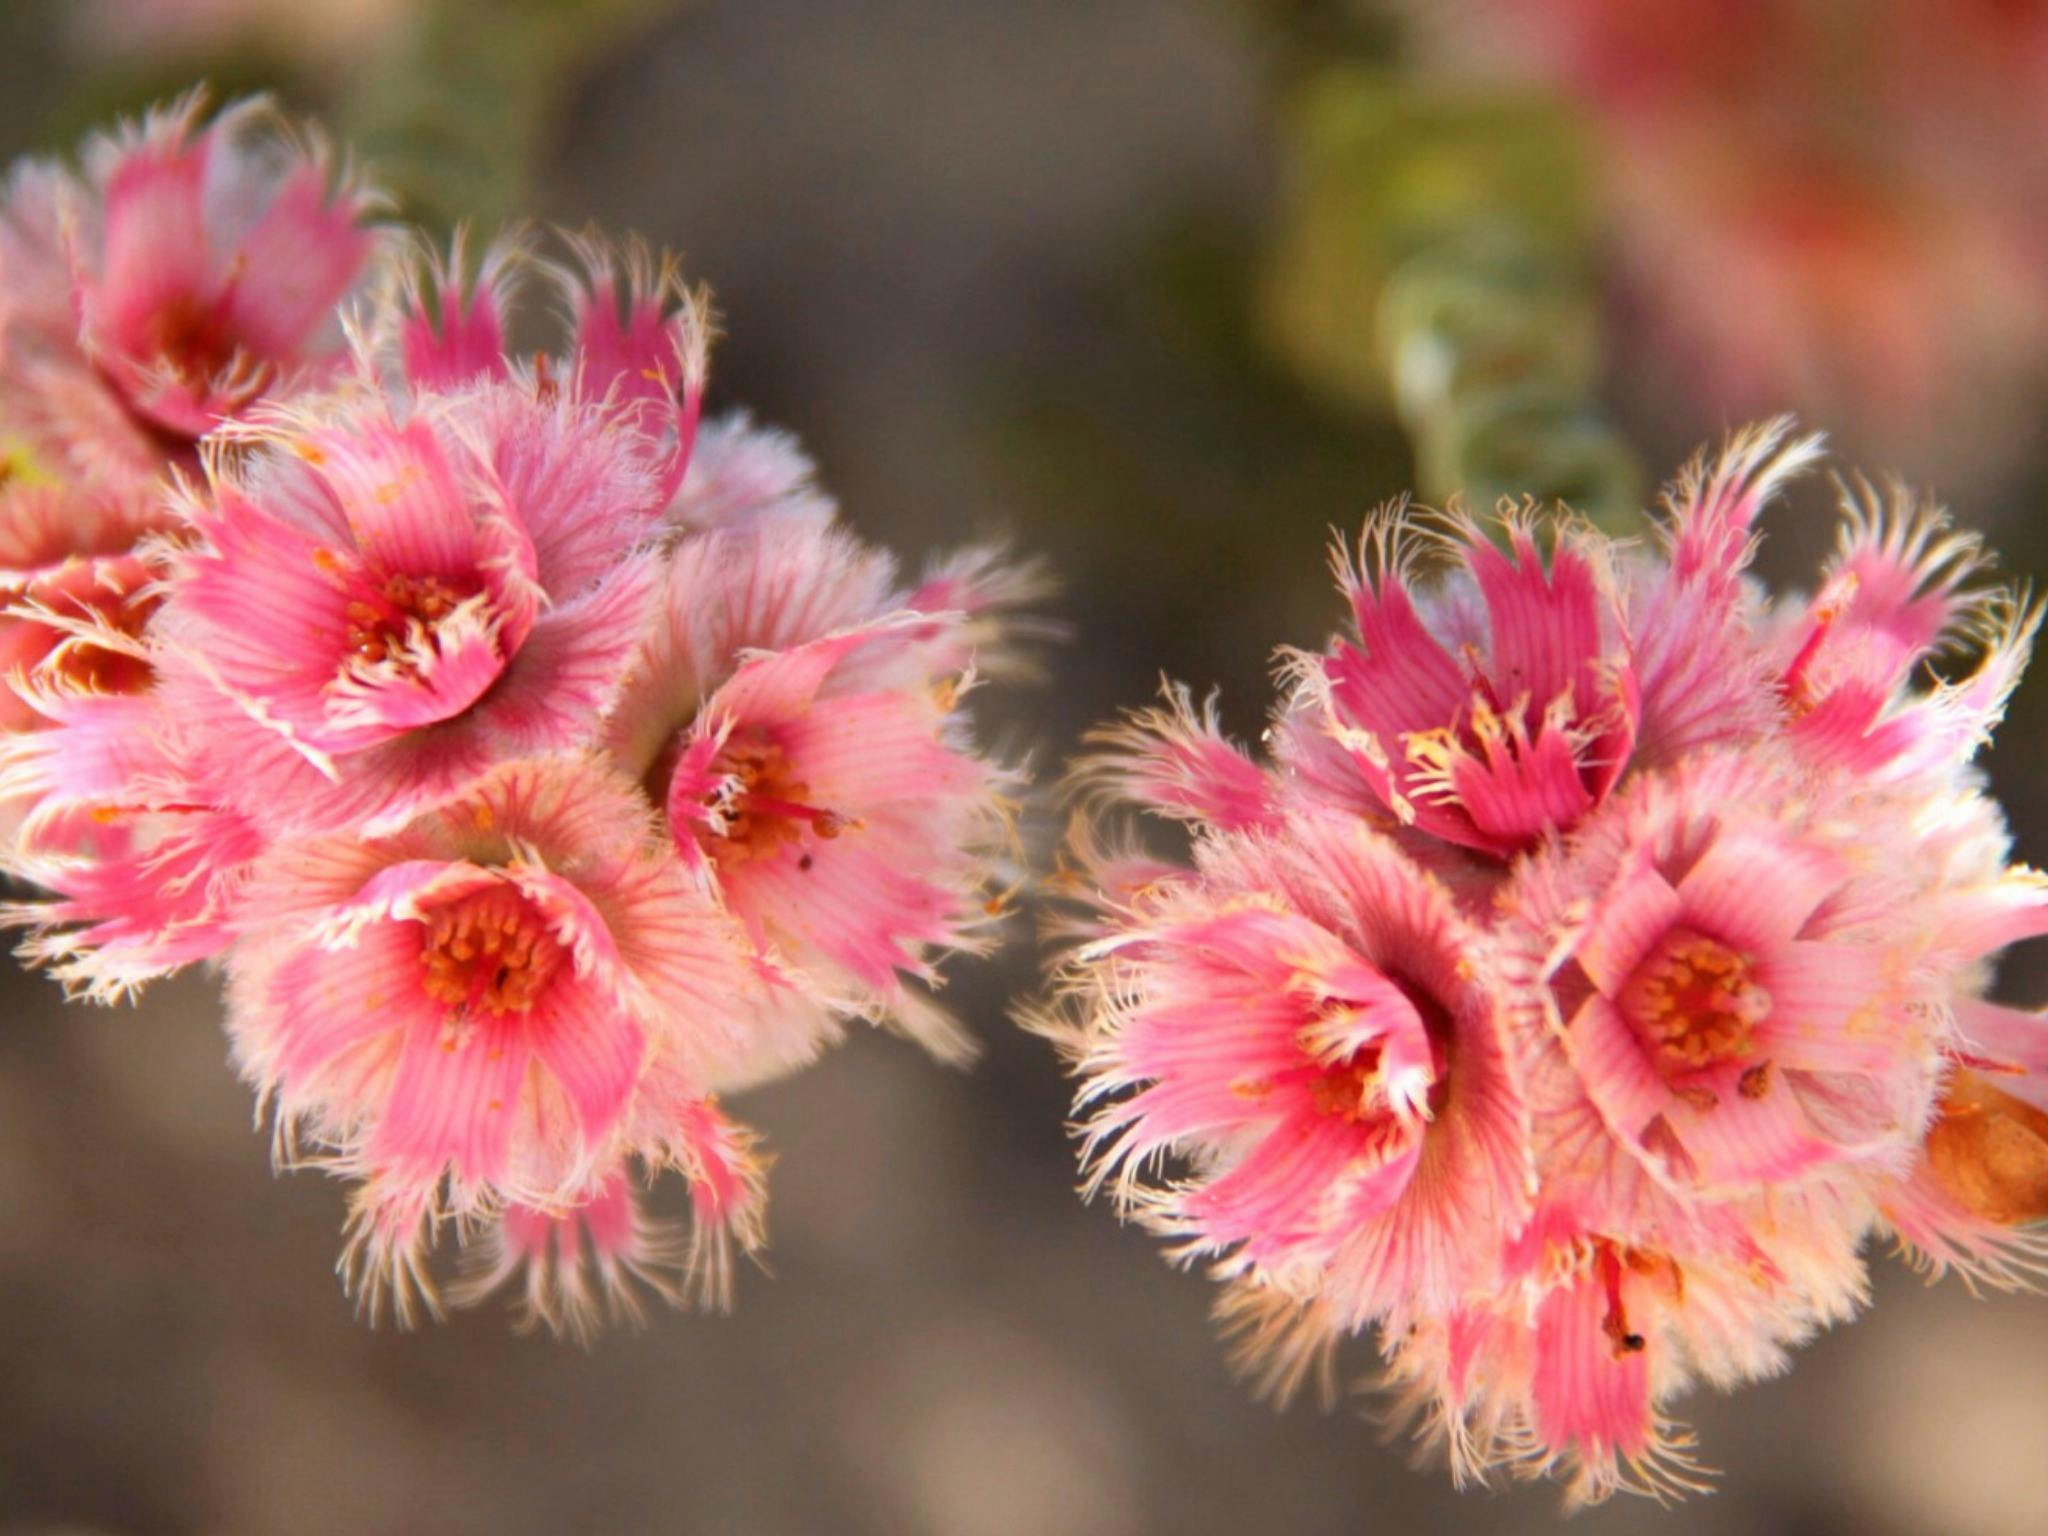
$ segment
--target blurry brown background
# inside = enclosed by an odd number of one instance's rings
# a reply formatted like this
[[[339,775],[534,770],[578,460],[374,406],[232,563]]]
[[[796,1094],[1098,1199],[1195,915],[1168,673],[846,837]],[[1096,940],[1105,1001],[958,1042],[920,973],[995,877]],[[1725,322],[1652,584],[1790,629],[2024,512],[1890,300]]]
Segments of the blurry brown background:
[[[1524,1531],[1558,1523],[1555,1489],[1458,1496],[1355,1410],[1271,1412],[1229,1380],[1206,1316],[1211,1286],[1167,1268],[1152,1242],[1074,1199],[1064,1084],[1049,1051],[1006,1023],[1005,1007],[1035,976],[1023,923],[995,964],[960,968],[952,999],[988,1045],[975,1071],[954,1075],[875,1035],[740,1106],[774,1144],[772,1275],[744,1272],[733,1317],[666,1316],[583,1351],[510,1332],[495,1305],[410,1335],[359,1325],[332,1275],[343,1193],[315,1177],[273,1178],[247,1093],[227,1071],[208,978],[162,986],[138,1010],[67,1009],[43,980],[0,974],[0,1534],[50,1533],[674,1532],[1110,1536],[1223,1532]],[[592,219],[678,247],[718,293],[729,333],[715,360],[716,393],[802,435],[859,529],[911,558],[995,531],[1057,567],[1071,636],[1039,689],[985,698],[990,732],[1054,764],[1088,723],[1149,695],[1161,671],[1224,690],[1232,728],[1256,734],[1274,644],[1316,642],[1338,616],[1321,571],[1324,536],[1411,480],[1392,428],[1328,416],[1254,361],[1236,333],[1243,273],[1274,192],[1269,48],[1244,9],[1194,0],[729,0],[647,18],[581,71],[539,137],[534,212],[573,224]],[[1789,1379],[1684,1405],[1724,1489],[1669,1512],[1627,1499],[1575,1519],[1579,1531],[2011,1534],[2048,1532],[2048,1302],[1932,1288],[1880,1257],[1873,1313],[1804,1352]],[[20,5],[0,21],[0,149],[52,149],[79,126],[81,78],[105,61],[43,6]],[[1992,765],[2028,857],[2048,856],[2041,746],[2048,680],[2035,679]],[[2039,570],[2041,449],[1963,515]],[[1725,423],[1628,418],[1657,474]],[[1770,565],[1812,559],[1822,536],[1786,516]],[[2048,996],[2048,970],[2010,976],[2012,996]]]

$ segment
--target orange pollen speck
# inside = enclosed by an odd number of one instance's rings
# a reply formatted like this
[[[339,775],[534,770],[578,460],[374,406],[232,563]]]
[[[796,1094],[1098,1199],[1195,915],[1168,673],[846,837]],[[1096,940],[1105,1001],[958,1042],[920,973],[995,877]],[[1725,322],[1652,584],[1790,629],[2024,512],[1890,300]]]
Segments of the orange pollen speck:
[[[391,575],[373,599],[360,599],[349,604],[345,612],[349,623],[347,644],[351,657],[373,664],[384,662],[413,622],[431,629],[462,603],[462,595],[435,576]]]
[[[717,857],[730,864],[771,855],[786,843],[798,840],[806,829],[819,840],[836,838],[847,824],[838,814],[806,803],[810,786],[797,778],[785,750],[758,734],[735,735],[715,759],[714,768],[720,775],[737,781],[737,791],[721,791],[730,796],[722,832],[717,835]]]
[[[434,1000],[454,1007],[503,1015],[529,1012],[568,956],[539,911],[515,888],[501,883],[466,896],[432,912],[425,923],[421,954],[423,990]]]
[[[1755,1051],[1754,1031],[1770,1015],[1770,995],[1750,979],[1753,960],[1702,934],[1681,928],[1670,931],[1635,970],[1618,997],[1621,1010],[1653,1053],[1660,1070],[1668,1076],[1749,1058]]]

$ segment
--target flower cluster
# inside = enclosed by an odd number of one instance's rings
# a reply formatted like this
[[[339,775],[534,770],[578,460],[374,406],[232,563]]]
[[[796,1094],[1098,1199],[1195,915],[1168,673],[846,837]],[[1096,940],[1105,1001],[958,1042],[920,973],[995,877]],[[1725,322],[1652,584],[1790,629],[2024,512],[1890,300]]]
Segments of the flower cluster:
[[[85,178],[38,165],[16,174],[5,206],[0,428],[7,434],[5,696],[0,752],[8,871],[42,891],[7,914],[31,930],[25,951],[72,990],[103,1001],[199,959],[224,968],[233,1058],[273,1114],[280,1162],[321,1165],[356,1181],[346,1267],[369,1304],[407,1316],[440,1303],[429,1254],[451,1232],[468,1249],[457,1301],[514,1284],[529,1316],[575,1334],[653,1294],[723,1299],[731,1250],[761,1243],[764,1158],[717,1098],[807,1063],[857,1018],[893,1026],[953,1059],[970,1043],[932,996],[945,955],[987,945],[1002,913],[1013,773],[976,749],[961,701],[1032,576],[981,550],[912,582],[844,529],[795,445],[738,417],[701,421],[711,323],[706,300],[648,252],[568,238],[552,257],[522,238],[441,259],[365,223],[369,200],[336,181],[318,150],[255,127],[251,107],[204,122],[194,102],[90,147]],[[561,350],[514,357],[506,341],[532,288],[564,316]],[[643,1212],[637,1186],[671,1167],[688,1183],[692,1221],[677,1231]]]
[[[2048,928],[2048,879],[2008,863],[2003,819],[1970,766],[2016,683],[2040,615],[2025,599],[1982,583],[1979,544],[1906,496],[1846,485],[1841,542],[1812,597],[1772,599],[1748,571],[1764,506],[1819,453],[1781,422],[1739,436],[1667,493],[1656,549],[1611,540],[1565,514],[1382,511],[1335,560],[1352,630],[1319,653],[1289,654],[1266,762],[1244,754],[1182,690],[1103,735],[1082,770],[1072,869],[1076,937],[1038,1024],[1077,1068],[1086,1180],[1189,1257],[1212,1262],[1248,1364],[1278,1391],[1327,1372],[1338,1339],[1377,1327],[1387,1380],[1468,1478],[1499,1464],[1566,1477],[1576,1498],[1692,1487],[1700,1474],[1665,1410],[1695,1380],[1726,1387],[1783,1369],[1789,1349],[1863,1300],[1863,1242],[1888,1232],[1933,1267],[2012,1284],[2048,1257],[2032,1222],[2048,1216],[2048,1022],[1983,995],[1998,952]],[[1114,813],[1131,808],[1184,825],[1187,860],[1154,857]],[[1975,661],[1931,680],[1922,662],[1962,647]]]

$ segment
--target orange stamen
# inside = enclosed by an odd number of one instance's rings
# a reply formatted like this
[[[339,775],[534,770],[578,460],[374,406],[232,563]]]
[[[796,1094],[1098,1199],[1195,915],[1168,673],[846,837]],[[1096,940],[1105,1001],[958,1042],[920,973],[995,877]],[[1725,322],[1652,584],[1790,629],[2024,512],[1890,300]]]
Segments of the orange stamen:
[[[1770,995],[1751,979],[1753,960],[1712,939],[1688,929],[1672,929],[1630,977],[1618,1000],[1623,1011],[1651,1049],[1661,1072],[1668,1078],[1754,1055],[1756,1029],[1770,1014]]]
[[[423,991],[434,1000],[465,1011],[480,1010],[499,1015],[529,1012],[568,957],[544,916],[511,884],[495,884],[433,911],[425,924],[421,951]]]

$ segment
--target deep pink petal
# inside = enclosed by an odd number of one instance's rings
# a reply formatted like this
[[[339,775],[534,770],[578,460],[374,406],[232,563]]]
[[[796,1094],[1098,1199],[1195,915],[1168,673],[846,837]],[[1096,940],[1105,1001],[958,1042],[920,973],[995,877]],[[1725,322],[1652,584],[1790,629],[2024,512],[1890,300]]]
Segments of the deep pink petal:
[[[639,1077],[647,1041],[641,1027],[614,999],[598,988],[573,983],[556,985],[537,1010],[531,1028],[535,1056],[568,1096],[587,1147],[597,1146],[616,1129]]]

